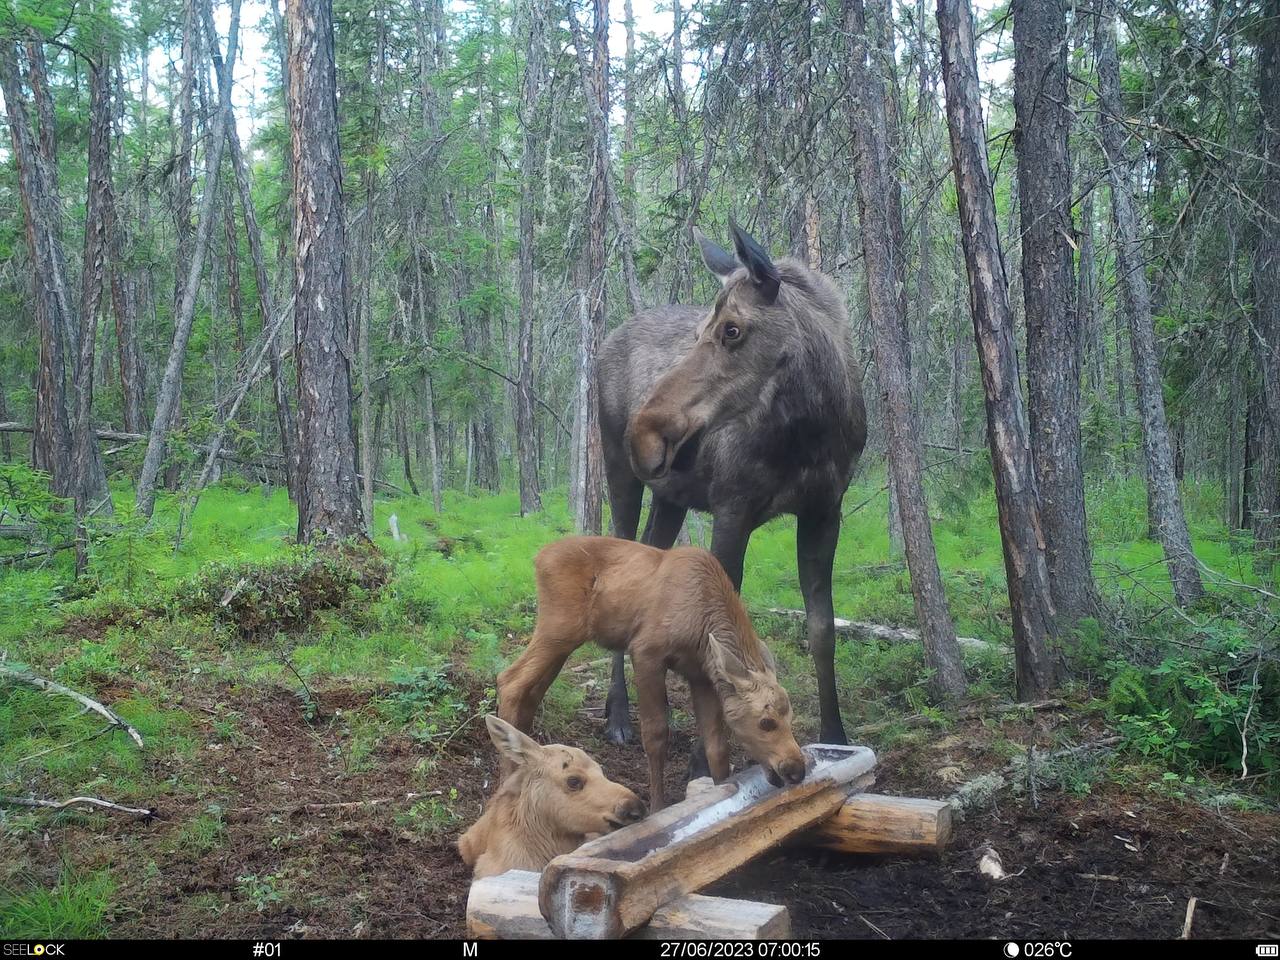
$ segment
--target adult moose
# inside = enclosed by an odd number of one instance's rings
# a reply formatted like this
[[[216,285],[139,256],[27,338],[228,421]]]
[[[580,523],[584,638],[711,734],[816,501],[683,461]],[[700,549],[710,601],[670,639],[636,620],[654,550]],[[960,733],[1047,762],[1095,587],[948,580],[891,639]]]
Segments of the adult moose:
[[[723,283],[713,308],[673,305],[645,311],[628,320],[608,337],[599,356],[600,424],[615,537],[636,538],[644,485],[653,492],[644,541],[665,550],[674,543],[689,508],[713,514],[712,551],[740,592],[745,554],[753,530],[782,513],[797,516],[797,561],[819,694],[821,741],[846,744],[835,687],[832,575],[842,499],[867,436],[860,373],[850,358],[848,318],[843,296],[833,281],[790,258],[774,263],[758,243],[731,221],[736,257],[694,230],[705,264]],[[622,654],[616,654],[606,708],[608,737],[618,743],[630,737],[630,726]]]

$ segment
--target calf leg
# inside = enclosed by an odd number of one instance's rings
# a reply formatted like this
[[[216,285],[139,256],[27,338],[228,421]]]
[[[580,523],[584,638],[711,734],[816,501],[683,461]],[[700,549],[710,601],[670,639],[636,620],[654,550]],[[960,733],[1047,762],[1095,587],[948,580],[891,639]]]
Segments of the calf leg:
[[[634,738],[629,716],[623,653],[614,654],[610,686],[606,701],[606,737],[613,743],[622,744]],[[686,509],[654,495],[642,539],[645,544],[668,550],[675,541],[684,520]],[[615,519],[615,536],[634,540],[636,525],[633,521],[626,529]],[[638,520],[639,507],[637,499],[636,516]],[[614,485],[611,480],[611,497]],[[623,536],[629,530],[631,536]]]
[[[714,518],[712,540],[712,552],[721,564],[737,591],[741,590],[745,554],[753,526],[751,520],[746,515],[722,513]],[[699,737],[695,742],[691,751],[688,775],[689,780],[714,774],[703,738]]]
[[[809,648],[814,662],[819,698],[821,743],[846,744],[847,740],[840,716],[835,677],[835,630],[832,591],[832,578],[834,559],[839,534],[840,506],[838,502],[829,509],[799,517],[797,529],[797,555],[800,583],[805,605]]]
[[[720,700],[711,683],[705,680],[690,680],[690,688],[693,707],[705,749],[705,757],[710,776],[718,783],[726,779],[730,771],[727,734],[727,729]]]
[[[524,653],[498,676],[497,682],[498,715],[524,733],[530,733],[534,714],[541,703],[550,685],[558,674],[575,646],[554,644],[540,639],[536,631]]]
[[[666,762],[669,746],[669,735],[666,669],[661,659],[642,658],[637,660],[633,656],[643,746],[648,760],[650,791],[650,811],[656,811],[666,806],[664,783]]]

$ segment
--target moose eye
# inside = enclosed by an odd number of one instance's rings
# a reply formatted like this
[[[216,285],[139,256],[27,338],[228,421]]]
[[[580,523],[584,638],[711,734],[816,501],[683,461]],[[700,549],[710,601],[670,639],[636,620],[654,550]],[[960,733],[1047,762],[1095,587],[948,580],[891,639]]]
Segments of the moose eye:
[[[774,732],[777,728],[777,723],[773,718],[766,717],[759,720],[759,728],[765,732]]]
[[[583,779],[577,776],[571,776],[566,780],[566,785],[569,790],[575,792],[581,790],[584,785]]]
[[[735,324],[730,323],[725,325],[722,335],[726,342],[730,342],[737,341],[741,336],[741,329]]]

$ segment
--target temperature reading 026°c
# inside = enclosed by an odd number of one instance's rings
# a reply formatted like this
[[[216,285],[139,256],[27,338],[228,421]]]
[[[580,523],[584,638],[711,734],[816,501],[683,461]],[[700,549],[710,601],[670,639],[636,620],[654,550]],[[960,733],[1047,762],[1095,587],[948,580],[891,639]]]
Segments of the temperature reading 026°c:
[[[1072,944],[1068,942],[1025,942],[1021,944],[1009,940],[1004,946],[1003,951],[1004,955],[1012,960],[1016,958],[1027,958],[1027,960],[1039,960],[1044,957],[1048,960],[1056,960],[1060,958],[1067,960],[1073,956]]]

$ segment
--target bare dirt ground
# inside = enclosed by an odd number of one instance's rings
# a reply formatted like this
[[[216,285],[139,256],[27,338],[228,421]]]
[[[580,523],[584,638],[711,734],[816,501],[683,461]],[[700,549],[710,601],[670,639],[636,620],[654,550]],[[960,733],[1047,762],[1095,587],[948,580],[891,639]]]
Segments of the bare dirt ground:
[[[63,858],[86,869],[112,866],[118,889],[109,931],[120,938],[305,937],[462,938],[469,874],[452,847],[455,837],[477,816],[495,771],[493,752],[479,720],[467,724],[440,752],[428,778],[460,818],[435,834],[406,826],[407,791],[430,792],[414,769],[432,748],[400,735],[382,739],[359,771],[353,773],[343,716],[362,710],[374,691],[316,690],[318,708],[309,720],[297,695],[279,688],[230,687],[205,691],[209,701],[183,704],[195,716],[237,716],[239,735],[233,743],[211,736],[186,760],[153,764],[146,774],[157,786],[157,818],[149,823],[104,817],[52,824],[25,852],[51,883]],[[798,938],[1174,938],[1181,933],[1188,897],[1198,897],[1193,937],[1280,937],[1280,815],[1219,812],[1098,781],[1084,797],[1044,790],[1037,808],[1005,792],[994,806],[961,824],[941,861],[850,857],[789,849],[764,858],[706,892],[786,903]],[[951,765],[968,776],[1003,765],[984,752],[993,726],[973,720],[932,743],[882,754],[878,792],[941,797],[951,792],[937,772]],[[615,747],[601,742],[599,720],[589,711],[552,738],[577,743],[599,758],[609,775],[645,793],[641,747]],[[998,883],[978,874],[979,849],[988,843],[999,852],[1010,877]],[[674,736],[669,793],[681,797],[689,737]],[[212,810],[222,821],[221,835],[207,844],[191,837],[190,820]]]

